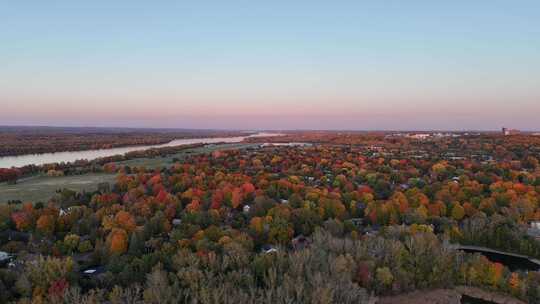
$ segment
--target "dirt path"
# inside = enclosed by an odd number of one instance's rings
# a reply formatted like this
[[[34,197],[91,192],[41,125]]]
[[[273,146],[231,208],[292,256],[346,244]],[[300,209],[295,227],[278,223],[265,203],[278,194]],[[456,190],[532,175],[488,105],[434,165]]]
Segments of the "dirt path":
[[[475,298],[499,304],[526,304],[526,303],[510,296],[499,293],[487,291],[479,288],[466,286],[459,286],[453,289],[442,289],[415,291],[410,293],[394,296],[380,297],[376,304],[407,304],[411,303],[418,304],[460,304],[461,298],[463,294]]]
[[[378,304],[404,304],[408,303],[421,304],[460,304],[461,294],[455,290],[445,289],[438,289],[434,290],[422,291],[417,291],[406,294],[399,295],[395,296],[381,297],[377,303]]]

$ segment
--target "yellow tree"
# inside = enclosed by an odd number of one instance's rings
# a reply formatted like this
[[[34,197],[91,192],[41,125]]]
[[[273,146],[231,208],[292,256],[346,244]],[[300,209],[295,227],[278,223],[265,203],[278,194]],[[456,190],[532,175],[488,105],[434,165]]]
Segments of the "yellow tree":
[[[460,202],[455,202],[451,212],[452,214],[452,218],[454,218],[456,220],[461,220],[465,215],[465,209],[458,203]]]

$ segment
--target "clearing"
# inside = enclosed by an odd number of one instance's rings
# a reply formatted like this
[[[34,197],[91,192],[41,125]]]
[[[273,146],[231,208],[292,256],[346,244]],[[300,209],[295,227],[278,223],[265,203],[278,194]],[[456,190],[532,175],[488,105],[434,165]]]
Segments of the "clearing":
[[[89,191],[93,191],[97,190],[97,185],[102,182],[114,182],[115,178],[115,174],[97,173],[88,173],[90,174],[55,177],[51,177],[43,175],[38,175],[19,180],[16,185],[9,185],[5,183],[0,183],[0,203],[4,203],[10,200],[20,200],[24,202],[37,202],[39,201],[46,202],[56,194],[56,190],[66,188],[79,192],[83,190]]]

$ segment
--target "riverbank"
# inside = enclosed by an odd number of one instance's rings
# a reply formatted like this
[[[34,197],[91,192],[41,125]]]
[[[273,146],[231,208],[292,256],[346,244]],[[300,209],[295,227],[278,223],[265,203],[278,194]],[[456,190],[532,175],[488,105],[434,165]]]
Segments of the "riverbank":
[[[64,162],[66,163],[84,159],[89,160],[117,155],[122,155],[130,152],[158,148],[197,144],[226,143],[238,143],[243,141],[248,138],[257,137],[267,137],[282,135],[277,133],[265,133],[264,132],[249,135],[226,137],[205,137],[176,139],[164,144],[157,145],[137,146],[130,146],[118,148],[60,152],[54,153],[32,154],[14,156],[0,157],[0,168],[22,167],[29,165],[39,165]]]
[[[41,127],[0,127],[0,157],[66,152],[117,148],[133,146],[144,146],[165,144],[177,139],[225,137],[248,136],[251,132],[237,131],[208,130],[168,129],[140,129],[118,128],[83,128]]]
[[[487,257],[491,261],[500,263],[504,265],[513,271],[536,271],[540,270],[540,260],[524,255],[480,246],[455,244],[451,247],[456,250],[460,250],[469,253],[479,253]]]

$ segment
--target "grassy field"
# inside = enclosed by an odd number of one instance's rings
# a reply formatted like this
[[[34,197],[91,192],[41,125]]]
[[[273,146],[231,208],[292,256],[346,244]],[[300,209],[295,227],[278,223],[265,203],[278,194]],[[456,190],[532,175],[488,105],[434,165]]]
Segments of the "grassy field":
[[[16,185],[8,185],[5,183],[0,183],[0,203],[4,203],[10,200],[20,200],[24,202],[37,202],[39,201],[46,202],[56,194],[56,190],[66,188],[76,191],[96,191],[98,183],[105,182],[113,182],[115,178],[115,174],[95,173],[81,175],[57,177],[40,176],[35,176],[18,181]]]
[[[83,190],[88,191],[96,191],[98,183],[105,182],[113,183],[115,179],[115,174],[95,173],[90,174],[58,177],[50,177],[42,175],[38,175],[19,180],[17,184],[13,185],[9,185],[5,183],[0,183],[0,203],[4,203],[10,200],[20,200],[24,202],[46,202],[55,195],[58,189],[67,188],[79,192]],[[212,152],[216,150],[239,149],[257,146],[257,144],[222,144],[218,145],[208,145],[203,147],[185,150],[179,153],[165,157],[151,158],[140,158],[116,163],[119,165],[138,166],[143,166],[147,168],[168,167],[174,163],[173,159],[181,160],[190,155]]]

